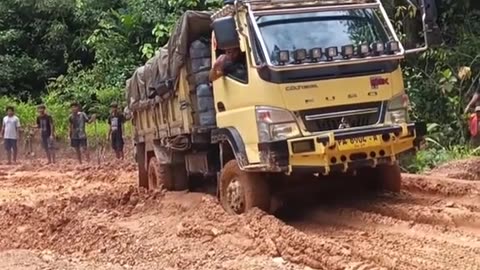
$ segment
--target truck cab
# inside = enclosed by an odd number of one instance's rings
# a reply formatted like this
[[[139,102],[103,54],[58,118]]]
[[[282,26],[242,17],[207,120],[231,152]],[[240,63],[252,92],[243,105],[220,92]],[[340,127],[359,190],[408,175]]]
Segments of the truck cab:
[[[401,174],[397,162],[398,154],[415,151],[422,147],[426,133],[426,123],[410,121],[408,111],[409,105],[400,64],[406,54],[424,51],[428,46],[425,2],[420,1],[419,12],[422,16],[425,42],[422,47],[408,50],[403,47],[380,0],[330,0],[326,1],[268,0],[244,0],[235,2],[227,1],[222,9],[210,15],[210,25],[204,29],[185,20],[177,26],[174,35],[187,25],[197,29],[179,46],[178,36],[165,47],[158,59],[169,59],[155,68],[170,75],[159,81],[157,75],[152,75],[145,88],[153,109],[133,109],[135,118],[145,122],[151,121],[152,132],[136,125],[137,137],[140,185],[155,188],[161,186],[171,189],[187,188],[208,178],[214,179],[220,201],[229,213],[242,213],[255,206],[268,211],[272,210],[274,194],[299,178],[314,176],[319,179],[335,175],[355,175],[370,179],[384,189],[391,191],[400,191]],[[224,76],[209,83],[205,81],[206,69],[199,81],[192,83],[192,71],[201,54],[192,49],[193,40],[210,30],[208,71],[227,50],[239,50],[244,71],[240,77],[234,72],[225,72]],[[177,64],[173,55],[184,47],[191,47],[183,62]],[[178,65],[178,70],[171,70],[172,65]]]

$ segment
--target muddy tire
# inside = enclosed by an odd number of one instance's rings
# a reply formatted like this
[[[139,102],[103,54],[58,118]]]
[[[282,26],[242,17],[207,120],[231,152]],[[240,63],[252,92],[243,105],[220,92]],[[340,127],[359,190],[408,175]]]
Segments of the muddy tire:
[[[380,165],[374,168],[369,168],[361,170],[359,174],[360,178],[365,181],[369,189],[386,191],[398,193],[401,189],[401,171],[399,166],[395,164],[396,165]]]
[[[137,162],[138,168],[138,181],[139,187],[147,188],[148,190],[149,186],[148,175],[147,171],[145,143],[137,143],[135,149],[136,149],[136,153],[135,157]]]
[[[397,193],[401,191],[401,171],[399,166],[397,165],[382,165],[377,167],[378,172],[378,176],[379,186],[380,186],[382,190],[384,190]]]
[[[257,207],[268,212],[270,209],[270,202],[271,198],[269,185],[265,177],[260,174],[245,172],[240,169],[236,161],[237,160],[231,160],[224,166],[219,180],[220,192],[220,202],[226,211],[231,214],[241,214],[246,212],[252,208]]]
[[[161,165],[158,160],[155,156],[150,158],[148,169],[148,188],[151,190],[161,189],[172,190],[173,186],[173,179],[171,170],[170,166],[166,165]]]
[[[151,157],[149,162],[148,171],[148,188],[152,190],[159,189],[163,188],[170,191],[177,191],[184,190],[188,189],[189,185],[188,176],[184,165],[182,164],[175,165],[167,164],[160,164],[156,157]]]

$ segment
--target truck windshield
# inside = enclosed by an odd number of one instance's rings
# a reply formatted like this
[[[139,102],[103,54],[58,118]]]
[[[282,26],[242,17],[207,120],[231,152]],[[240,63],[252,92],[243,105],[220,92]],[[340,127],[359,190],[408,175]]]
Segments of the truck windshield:
[[[277,52],[281,50],[287,50],[292,51],[296,49],[303,49],[320,48],[337,47],[339,51],[342,45],[356,45],[377,42],[388,42],[389,36],[380,20],[376,15],[373,10],[367,9],[356,10],[302,13],[298,14],[270,15],[256,17],[256,21],[270,57],[275,64]]]

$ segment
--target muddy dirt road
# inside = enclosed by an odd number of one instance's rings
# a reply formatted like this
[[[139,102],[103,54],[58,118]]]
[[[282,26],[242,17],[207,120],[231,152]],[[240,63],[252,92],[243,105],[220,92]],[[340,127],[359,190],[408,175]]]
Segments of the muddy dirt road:
[[[447,178],[469,170],[465,166],[477,168],[473,162],[442,168],[428,176],[404,175],[403,193],[373,195],[345,194],[320,198],[318,203],[311,207],[293,205],[275,217],[254,210],[243,216],[230,216],[224,213],[214,197],[197,193],[178,193],[150,192],[136,189],[136,174],[134,165],[130,163],[76,166],[74,162],[64,161],[60,165],[52,166],[33,165],[28,162],[13,166],[0,165],[0,269],[240,269],[244,270],[263,269],[452,269],[459,270],[480,269],[480,182],[476,182],[475,172],[468,174],[470,181]]]

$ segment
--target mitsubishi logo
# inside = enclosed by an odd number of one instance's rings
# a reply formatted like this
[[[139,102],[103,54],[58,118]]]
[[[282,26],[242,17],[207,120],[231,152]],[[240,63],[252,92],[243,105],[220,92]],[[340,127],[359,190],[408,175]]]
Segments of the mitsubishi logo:
[[[345,117],[342,117],[342,118],[339,125],[338,129],[344,129],[349,128],[351,127],[347,120],[346,121]]]

